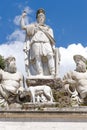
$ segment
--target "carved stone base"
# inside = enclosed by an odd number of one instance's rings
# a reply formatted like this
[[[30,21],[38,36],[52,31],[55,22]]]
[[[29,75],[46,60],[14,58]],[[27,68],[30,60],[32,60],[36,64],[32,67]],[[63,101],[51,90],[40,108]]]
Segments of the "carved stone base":
[[[74,107],[85,105],[83,106],[87,106],[87,99],[83,104],[79,104],[75,101],[71,101],[71,99],[69,93],[65,90],[63,86],[64,86],[64,85],[61,79],[59,78],[57,78],[53,79],[55,78],[51,79],[31,79],[27,78],[26,81],[26,83],[28,87],[31,86],[46,85],[51,87],[53,93],[54,101],[57,102],[57,107],[61,108],[66,107],[68,107],[73,106],[71,107],[76,106]]]
[[[53,93],[54,101],[55,102],[57,102],[56,106],[59,107],[63,108],[61,107],[67,107],[71,106],[70,101],[70,99],[67,93],[67,91],[66,93],[64,89],[63,88],[63,84],[61,79],[60,78],[54,79],[28,79],[27,77],[26,82],[26,83],[28,87],[31,86],[46,85],[51,87]]]
[[[43,85],[47,85],[51,87],[53,89],[55,89],[62,88],[62,84],[63,86],[61,79],[60,78],[52,79],[31,79],[27,78],[26,81],[26,83],[28,87],[31,86]]]
[[[52,102],[47,102],[45,103],[26,103],[22,104],[22,109],[27,110],[25,109],[32,110],[45,110],[45,108],[52,108],[56,107],[58,103],[55,102],[51,103]]]

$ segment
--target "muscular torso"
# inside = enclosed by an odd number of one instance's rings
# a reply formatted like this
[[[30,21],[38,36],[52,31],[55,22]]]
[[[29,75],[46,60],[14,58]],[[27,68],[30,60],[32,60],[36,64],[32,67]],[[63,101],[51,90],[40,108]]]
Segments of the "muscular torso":
[[[2,70],[0,70],[0,71],[2,75],[2,79],[1,83],[4,88],[14,93],[16,92],[16,91],[20,86],[20,82],[22,79],[22,75],[21,74],[17,72],[18,73],[11,73],[5,72]]]
[[[77,84],[76,88],[77,87],[78,92],[82,95],[85,93],[87,93],[87,72],[82,73],[80,72],[81,73],[77,72],[74,71],[73,74],[73,76],[76,80]]]

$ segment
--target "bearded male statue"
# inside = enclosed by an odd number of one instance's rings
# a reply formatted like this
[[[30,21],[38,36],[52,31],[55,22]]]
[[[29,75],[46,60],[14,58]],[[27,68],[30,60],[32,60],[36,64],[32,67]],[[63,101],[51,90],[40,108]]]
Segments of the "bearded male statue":
[[[69,71],[65,76],[64,74],[63,81],[66,82],[65,86],[64,86],[65,88],[71,96],[72,99],[77,100],[77,102],[78,104],[83,103],[84,103],[84,102],[87,97],[87,59],[81,55],[74,55],[73,58],[76,64],[76,69],[73,71]],[[87,104],[87,101],[86,102]]]
[[[15,57],[9,56],[11,57],[6,58],[5,61],[5,68],[4,70],[0,69],[0,106],[6,107],[10,104],[15,102],[16,100],[16,96],[18,93],[18,91],[22,91],[24,89],[23,86],[23,76],[19,71],[18,73],[16,66],[16,62],[15,64],[16,60]]]

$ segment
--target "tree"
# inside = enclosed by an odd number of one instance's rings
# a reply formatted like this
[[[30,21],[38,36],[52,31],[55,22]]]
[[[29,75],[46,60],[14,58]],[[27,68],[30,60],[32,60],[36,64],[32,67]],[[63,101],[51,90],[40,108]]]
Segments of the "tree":
[[[5,62],[4,57],[0,55],[0,69],[4,69],[5,67]]]

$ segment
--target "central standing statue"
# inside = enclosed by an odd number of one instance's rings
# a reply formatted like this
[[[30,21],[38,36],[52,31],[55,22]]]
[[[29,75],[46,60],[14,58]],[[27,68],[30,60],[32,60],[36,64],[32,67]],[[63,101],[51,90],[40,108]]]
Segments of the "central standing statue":
[[[53,31],[48,25],[44,24],[46,19],[45,12],[43,9],[39,9],[38,11],[37,9],[36,18],[37,22],[35,23],[31,23],[33,24],[26,25],[24,19],[26,15],[27,15],[25,11],[23,12],[21,20],[21,25],[22,29],[26,30],[26,38],[24,46],[25,58],[25,65],[28,76],[33,75],[41,76],[45,76],[50,75],[55,76],[56,72],[55,66],[56,68],[55,59],[55,51],[56,53],[55,45],[55,41],[53,37]],[[58,60],[57,61],[58,63]]]

